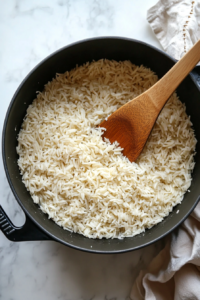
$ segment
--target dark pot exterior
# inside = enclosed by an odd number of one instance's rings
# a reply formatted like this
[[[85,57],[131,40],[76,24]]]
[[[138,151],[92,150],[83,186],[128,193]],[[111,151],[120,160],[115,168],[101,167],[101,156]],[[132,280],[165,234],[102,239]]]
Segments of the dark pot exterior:
[[[21,84],[13,97],[7,112],[4,124],[2,140],[2,151],[5,170],[9,184],[18,202],[26,214],[26,223],[20,228],[15,227],[7,216],[2,207],[0,205],[0,227],[6,236],[12,241],[43,240],[54,240],[76,249],[82,250],[95,253],[120,253],[138,249],[148,245],[158,240],[168,234],[183,222],[196,206],[200,198],[200,184],[199,180],[200,176],[200,142],[197,143],[195,161],[196,163],[193,174],[193,180],[190,189],[190,193],[186,193],[181,204],[176,206],[172,212],[159,224],[139,235],[121,240],[115,239],[90,239],[78,234],[67,231],[57,225],[45,214],[40,210],[38,205],[34,204],[29,193],[22,182],[22,180],[17,163],[18,157],[16,152],[17,140],[17,136],[19,132],[28,107],[32,102],[36,96],[36,91],[42,91],[46,83],[52,80],[56,73],[62,73],[84,63],[104,58],[119,61],[128,60],[137,65],[143,65],[151,69],[161,78],[174,64],[175,60],[161,51],[147,44],[134,40],[124,38],[110,37],[104,37],[102,38],[96,38],[78,42],[61,49],[45,59],[31,71]],[[186,77],[177,90],[177,93],[181,101],[185,103],[187,112],[191,117],[197,140],[200,140],[200,91],[198,85],[200,81],[200,72],[197,66],[192,74]]]

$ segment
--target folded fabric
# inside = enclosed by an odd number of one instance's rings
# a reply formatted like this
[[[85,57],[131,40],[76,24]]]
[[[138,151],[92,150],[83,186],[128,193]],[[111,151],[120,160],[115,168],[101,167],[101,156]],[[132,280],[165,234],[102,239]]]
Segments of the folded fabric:
[[[159,40],[163,48],[167,53],[173,57],[178,60],[200,39],[200,1],[184,0],[160,0],[157,4],[148,10],[147,15],[147,19],[158,40]]]
[[[200,203],[199,203],[192,214],[186,220],[183,224],[166,239],[166,243],[164,248],[153,260],[146,271],[141,271],[132,288],[130,298],[133,300],[139,300],[143,299],[148,300],[169,300],[173,299],[178,300],[200,300]]]

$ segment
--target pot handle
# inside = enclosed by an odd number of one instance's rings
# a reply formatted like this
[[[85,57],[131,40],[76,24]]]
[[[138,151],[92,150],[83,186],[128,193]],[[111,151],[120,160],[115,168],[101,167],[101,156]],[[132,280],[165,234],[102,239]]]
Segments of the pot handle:
[[[191,74],[199,89],[200,91],[200,66],[196,66],[191,72],[190,74]]]
[[[25,224],[21,227],[16,227],[11,221],[3,209],[1,205],[0,206],[0,228],[4,234],[9,240],[14,242],[19,241],[31,241],[48,240],[52,240],[50,237],[40,230],[38,226],[34,224],[34,223],[26,214],[26,219]]]

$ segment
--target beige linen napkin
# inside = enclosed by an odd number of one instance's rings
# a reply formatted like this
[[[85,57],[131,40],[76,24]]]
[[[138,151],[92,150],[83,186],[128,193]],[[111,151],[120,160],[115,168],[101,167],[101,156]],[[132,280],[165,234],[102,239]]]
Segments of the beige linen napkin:
[[[163,48],[167,53],[173,57],[178,60],[200,39],[200,1],[194,0],[160,0],[158,3],[147,11],[147,19],[150,25],[156,36],[160,42]]]
[[[166,243],[164,248],[153,260],[146,271],[141,271],[132,288],[130,296],[131,300],[169,300],[173,299],[178,300],[200,300],[200,202],[193,212],[179,228],[166,238]],[[157,4],[148,10],[147,15],[147,19],[155,34],[166,52],[178,60],[185,54],[200,37],[200,1],[184,0],[160,0]]]
[[[150,300],[169,300],[173,299],[178,300],[200,300],[200,203],[199,203],[193,213],[186,220],[179,229],[172,233],[170,237],[167,237],[165,247],[152,261],[147,270],[141,271],[132,288],[130,298],[133,300],[139,300],[143,299]]]

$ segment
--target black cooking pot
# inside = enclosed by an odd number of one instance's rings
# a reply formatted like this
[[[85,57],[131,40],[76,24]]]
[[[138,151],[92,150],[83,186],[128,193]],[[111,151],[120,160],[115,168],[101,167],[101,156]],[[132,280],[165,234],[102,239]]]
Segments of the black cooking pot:
[[[26,214],[26,222],[22,227],[18,228],[13,225],[0,205],[0,228],[8,238],[12,241],[47,240],[54,240],[74,248],[90,252],[103,253],[118,253],[138,249],[154,242],[165,236],[178,226],[192,211],[200,199],[200,184],[199,180],[200,176],[200,143],[197,143],[196,154],[195,158],[196,164],[193,173],[193,179],[190,189],[190,193],[186,193],[181,204],[176,206],[170,214],[159,224],[141,234],[131,238],[124,238],[123,240],[113,239],[90,239],[78,234],[67,231],[58,226],[43,213],[33,201],[29,193],[22,182],[22,178],[17,164],[18,156],[16,152],[17,138],[20,129],[28,107],[32,102],[36,96],[36,91],[42,91],[46,83],[52,80],[56,73],[62,73],[86,62],[105,58],[118,61],[128,60],[137,65],[143,65],[155,71],[160,78],[174,65],[175,60],[163,52],[147,44],[134,40],[123,38],[115,38],[105,37],[103,38],[96,38],[78,42],[63,48],[51,55],[40,63],[37,67],[33,69],[18,88],[12,100],[8,109],[4,124],[2,140],[2,147],[3,159],[6,175],[11,188],[18,202]],[[200,84],[200,71],[197,67],[182,83],[177,90],[180,100],[186,104],[187,114],[191,116],[191,120],[194,127],[197,140],[200,140],[200,90],[198,84]]]

